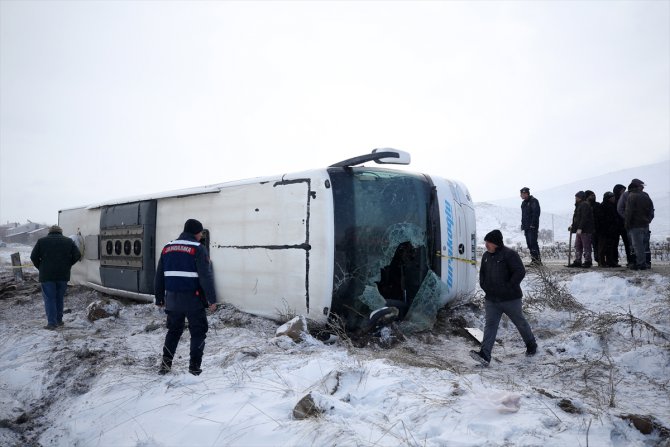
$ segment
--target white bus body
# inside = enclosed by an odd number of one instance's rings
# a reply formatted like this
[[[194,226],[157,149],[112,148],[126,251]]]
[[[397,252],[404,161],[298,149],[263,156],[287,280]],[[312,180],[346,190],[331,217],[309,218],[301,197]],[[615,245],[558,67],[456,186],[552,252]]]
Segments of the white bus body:
[[[274,319],[291,314],[301,315],[318,322],[325,322],[332,311],[342,317],[350,329],[365,325],[370,312],[385,306],[399,307],[401,317],[412,316],[411,308],[422,307],[430,314],[457,295],[472,292],[476,282],[474,206],[464,185],[446,179],[384,168],[354,167],[337,164],[328,168],[272,177],[252,179],[113,201],[59,211],[59,225],[80,244],[83,259],[72,268],[71,282],[114,295],[152,302],[155,270],[163,245],[178,237],[187,218],[196,218],[203,223],[212,264],[218,301],[232,304],[242,311]]]

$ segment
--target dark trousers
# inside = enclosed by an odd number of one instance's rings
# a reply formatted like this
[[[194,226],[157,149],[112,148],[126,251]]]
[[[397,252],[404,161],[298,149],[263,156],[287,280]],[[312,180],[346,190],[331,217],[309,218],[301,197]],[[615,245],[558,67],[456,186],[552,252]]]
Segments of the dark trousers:
[[[43,298],[48,325],[52,326],[56,326],[61,323],[63,318],[64,298],[67,288],[67,281],[47,281],[41,283],[42,294]]]
[[[635,264],[635,256],[632,251],[632,248],[628,234],[628,232],[621,226],[618,231],[619,232],[618,236],[620,236],[624,244],[625,251],[626,257],[626,264]],[[617,240],[617,264],[619,260],[618,253],[618,237]]]
[[[535,338],[529,324],[523,315],[521,298],[509,301],[495,302],[489,300],[485,300],[485,327],[481,350],[489,359],[495,341],[498,329],[499,323],[503,313],[508,316],[519,332],[526,346],[535,344]]]
[[[163,349],[163,356],[171,360],[174,356],[185,326],[185,319],[188,319],[189,326],[188,327],[191,336],[190,347],[190,358],[193,360],[201,360],[203,355],[208,324],[205,307],[200,309],[187,311],[165,311],[167,315],[167,332]]]
[[[532,260],[540,261],[540,252],[538,244],[538,228],[524,229],[524,233],[526,241]]]
[[[599,235],[599,244],[598,248],[599,256],[599,261],[601,265],[606,266],[613,266],[618,264],[618,235]]]

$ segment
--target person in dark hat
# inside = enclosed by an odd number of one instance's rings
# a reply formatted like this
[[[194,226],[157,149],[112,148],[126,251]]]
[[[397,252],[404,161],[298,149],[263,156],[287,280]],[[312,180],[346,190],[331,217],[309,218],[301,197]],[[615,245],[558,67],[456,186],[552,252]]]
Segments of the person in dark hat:
[[[503,314],[507,315],[516,327],[520,334],[526,346],[526,355],[531,356],[537,353],[537,343],[529,324],[523,314],[521,299],[523,295],[520,285],[526,273],[524,266],[518,253],[504,245],[502,233],[498,230],[493,230],[484,237],[486,250],[482,257],[479,275],[480,286],[485,293],[485,324],[483,340],[479,351],[471,350],[470,355],[473,359],[486,366],[490,363],[492,350],[494,345],[500,320]]]
[[[630,266],[635,265],[634,256],[628,236],[626,229],[625,231],[624,218],[619,212],[619,203],[622,195],[626,193],[626,187],[621,184],[616,184],[613,188],[615,208],[617,211],[617,233],[616,246],[617,248],[615,260],[616,259],[615,267],[619,267],[619,254],[618,250],[619,242],[619,237],[623,241],[626,258],[626,264]]]
[[[631,268],[635,270],[645,270],[651,267],[651,256],[649,244],[650,236],[649,225],[654,217],[654,206],[652,201],[648,194],[642,190],[646,185],[637,179],[634,179],[629,186],[629,193],[626,201],[625,212],[625,225],[636,256],[636,264]]]
[[[575,234],[575,261],[568,267],[579,267],[590,268],[592,265],[592,257],[591,236],[595,229],[593,213],[591,206],[586,200],[586,195],[584,191],[578,191],[575,195],[575,210],[573,214],[573,219],[572,224],[568,229],[570,232]],[[582,256],[584,256],[584,263],[582,263]]]
[[[602,203],[598,205],[598,211],[595,215],[596,223],[596,232],[598,236],[599,263],[603,267],[618,267],[618,223],[620,219],[616,210],[616,205],[614,192],[604,192]]]
[[[625,221],[626,207],[631,189],[636,189],[640,188],[643,189],[647,185],[641,180],[633,177],[626,191],[625,187],[617,202],[617,211],[623,221]],[[632,268],[637,264],[637,260],[632,241],[628,230],[625,226],[625,222],[624,223],[624,230],[628,238],[630,255],[627,260],[627,267]],[[650,255],[648,260],[646,259],[648,265],[650,268]]]
[[[185,321],[188,320],[188,328],[191,336],[189,370],[192,375],[199,375],[202,371],[201,366],[208,326],[206,310],[215,311],[217,304],[210,258],[206,247],[201,243],[204,229],[202,223],[195,219],[189,219],[184,223],[184,228],[178,239],[169,243],[163,248],[158,264],[155,279],[155,304],[165,310],[168,330],[163,347],[162,358],[159,374],[165,374],[170,372],[177,347],[185,327]]]
[[[591,207],[594,219],[594,230],[591,235],[592,257],[593,259],[600,267],[601,263],[599,257],[599,240],[598,236],[599,232],[598,226],[599,220],[600,204],[597,200],[595,192],[590,190],[585,190],[585,199]]]
[[[48,235],[39,239],[33,249],[30,258],[34,265],[39,271],[39,279],[41,286],[47,321],[45,329],[52,330],[64,325],[63,318],[64,298],[70,278],[71,267],[82,258],[80,251],[72,239],[63,236],[61,227],[57,225],[52,225],[49,230]]]
[[[535,197],[531,195],[528,187],[523,187],[520,191],[520,196],[522,200],[521,207],[521,228],[524,233],[526,241],[531,257],[531,262],[529,266],[538,266],[542,265],[538,243],[538,238],[539,220],[541,211],[539,202]]]

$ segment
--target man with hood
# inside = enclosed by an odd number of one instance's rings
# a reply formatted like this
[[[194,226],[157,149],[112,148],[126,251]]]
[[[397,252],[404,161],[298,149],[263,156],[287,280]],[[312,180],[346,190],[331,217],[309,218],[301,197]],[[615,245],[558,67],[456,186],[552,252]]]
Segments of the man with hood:
[[[57,225],[52,225],[49,230],[48,235],[39,239],[33,249],[30,258],[34,265],[38,269],[47,320],[47,324],[43,329],[52,330],[64,325],[63,319],[64,299],[70,277],[71,268],[81,257],[80,251],[72,239],[63,236],[61,227]]]
[[[490,363],[492,350],[494,345],[500,320],[503,314],[507,315],[516,327],[520,334],[526,346],[526,355],[531,356],[536,354],[537,344],[529,324],[523,314],[522,309],[522,292],[520,284],[525,276],[525,269],[520,257],[516,251],[504,246],[502,233],[498,230],[493,230],[484,237],[486,250],[482,257],[479,275],[480,286],[485,293],[485,324],[483,340],[479,351],[470,350],[470,356],[484,366]]]
[[[208,326],[206,308],[213,312],[217,308],[211,263],[207,249],[201,242],[203,235],[203,225],[197,219],[188,219],[185,223],[184,228],[178,239],[167,244],[162,250],[155,277],[155,304],[164,309],[167,316],[167,332],[163,348],[162,358],[159,374],[166,374],[171,370],[173,359],[187,320],[191,337],[189,371],[192,375],[198,375],[202,372],[201,365]]]
[[[531,257],[531,262],[529,266],[538,266],[542,265],[538,243],[538,236],[539,220],[541,211],[539,202],[534,196],[530,195],[530,191],[528,187],[523,187],[520,191],[520,196],[522,200],[521,207],[522,216],[521,219],[521,228],[524,233],[526,241]]]

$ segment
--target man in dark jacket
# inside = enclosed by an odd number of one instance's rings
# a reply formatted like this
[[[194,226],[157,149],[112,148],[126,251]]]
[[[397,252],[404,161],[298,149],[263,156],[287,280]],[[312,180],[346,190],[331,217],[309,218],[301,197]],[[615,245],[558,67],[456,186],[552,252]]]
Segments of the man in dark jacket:
[[[623,242],[626,256],[626,264],[632,267],[635,263],[634,255],[630,244],[627,231],[625,229],[624,220],[624,216],[618,213],[618,205],[622,196],[626,191],[626,187],[621,184],[614,185],[613,191],[615,198],[615,203],[617,210],[617,237],[616,244],[617,248],[616,257],[616,264],[619,264],[618,248],[619,244],[619,236]],[[622,210],[624,208],[622,204]]]
[[[589,268],[592,266],[591,245],[591,236],[595,229],[593,213],[591,206],[586,200],[585,191],[580,191],[575,194],[575,209],[572,224],[569,228],[569,231],[576,234],[575,239],[575,261],[568,267],[580,267]],[[584,257],[584,262],[582,265],[582,254]]]
[[[542,265],[540,257],[540,252],[538,244],[538,236],[539,220],[541,211],[539,201],[531,195],[528,187],[525,187],[520,190],[520,196],[522,200],[521,207],[522,216],[521,219],[521,228],[524,232],[526,241],[531,257],[531,262],[529,266],[537,266]]]
[[[47,236],[39,239],[33,249],[30,257],[32,262],[39,271],[39,279],[41,286],[47,321],[45,329],[52,330],[64,325],[63,320],[64,297],[67,289],[71,268],[81,258],[81,253],[73,240],[62,235],[62,229],[57,225],[52,225]]]
[[[210,259],[206,247],[200,243],[203,235],[203,225],[195,219],[189,219],[185,222],[184,229],[178,239],[167,244],[163,249],[158,263],[155,280],[155,302],[157,306],[164,307],[167,315],[167,332],[163,348],[161,367],[158,373],[165,374],[171,370],[173,358],[185,326],[185,320],[188,319],[188,326],[191,337],[189,371],[192,375],[198,375],[202,372],[201,365],[208,325],[206,311],[207,306],[212,312],[216,310],[217,304]]]
[[[470,356],[477,361],[484,365],[488,365],[491,359],[491,353],[496,338],[498,327],[502,314],[506,314],[517,328],[526,346],[526,355],[535,355],[537,348],[537,344],[529,324],[523,315],[521,299],[523,294],[520,285],[525,275],[525,268],[517,252],[503,245],[503,234],[498,230],[493,230],[485,236],[486,251],[482,257],[479,275],[480,286],[485,293],[485,324],[483,340],[480,351],[470,351]]]
[[[585,194],[586,200],[591,207],[594,220],[594,230],[591,236],[591,244],[592,248],[593,260],[598,263],[598,266],[601,266],[601,262],[599,258],[599,249],[598,226],[599,218],[598,214],[600,210],[600,204],[597,200],[595,192],[586,189]]]
[[[599,207],[596,216],[596,230],[599,240],[598,251],[599,249],[599,261],[601,266],[606,267],[619,267],[618,262],[618,224],[619,216],[616,210],[615,196],[613,192],[606,192],[603,196],[603,200]]]
[[[643,191],[645,184],[639,180],[639,183],[632,182],[629,186],[629,193],[626,201],[625,210],[625,226],[628,231],[631,242],[636,255],[636,264],[631,268],[635,270],[645,270],[650,267],[646,258],[650,257],[647,253],[649,249],[649,225],[654,217],[654,208],[653,203],[648,194]]]

